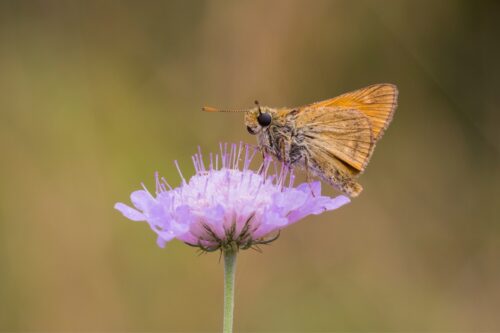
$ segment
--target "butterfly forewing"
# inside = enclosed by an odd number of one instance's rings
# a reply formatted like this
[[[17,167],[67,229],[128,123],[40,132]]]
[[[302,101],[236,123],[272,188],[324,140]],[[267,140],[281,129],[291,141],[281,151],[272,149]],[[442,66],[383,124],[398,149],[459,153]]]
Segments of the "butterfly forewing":
[[[367,117],[358,110],[339,107],[310,107],[302,110],[301,115],[296,121],[297,133],[303,133],[304,143],[308,148],[312,159],[318,159],[317,163],[326,166],[321,168],[327,170],[327,166],[333,164],[329,160],[333,158],[339,159],[358,171],[362,171],[365,167],[372,153],[374,144],[371,125]],[[316,150],[323,152],[314,156]]]
[[[311,104],[306,107],[340,107],[357,109],[367,116],[370,121],[372,128],[373,137],[374,141],[379,140],[392,119],[397,103],[398,91],[395,85],[389,84],[375,84],[362,89],[347,93],[334,98]]]

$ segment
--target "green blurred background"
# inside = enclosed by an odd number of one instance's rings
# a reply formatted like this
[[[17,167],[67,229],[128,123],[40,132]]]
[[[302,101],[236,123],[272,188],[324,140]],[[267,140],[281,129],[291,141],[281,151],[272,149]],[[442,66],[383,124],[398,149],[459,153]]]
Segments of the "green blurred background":
[[[241,114],[203,114],[199,108],[204,105],[234,108],[252,107],[254,98],[269,106],[293,106],[309,103],[379,82],[392,82],[400,88],[399,109],[361,181],[366,191],[345,208],[305,220],[283,232],[280,239],[260,252],[243,251],[238,262],[235,325],[236,331],[500,331],[500,283],[500,168],[499,105],[500,73],[500,5],[493,1],[76,1],[0,1],[0,331],[218,331],[222,323],[222,267],[217,254],[198,256],[194,249],[174,240],[164,251],[155,245],[155,236],[145,224],[131,223],[112,208],[116,201],[129,202],[128,196],[143,181],[151,187],[156,169],[174,184],[180,183],[172,160],[178,159],[186,175],[192,173],[190,157],[199,144],[204,151],[215,150],[219,141],[255,143],[243,126]],[[328,195],[336,192],[324,186]]]

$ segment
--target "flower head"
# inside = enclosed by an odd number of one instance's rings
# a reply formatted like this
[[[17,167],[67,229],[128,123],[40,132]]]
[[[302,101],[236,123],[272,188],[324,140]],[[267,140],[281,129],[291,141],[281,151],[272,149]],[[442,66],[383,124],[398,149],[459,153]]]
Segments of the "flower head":
[[[192,157],[196,173],[187,181],[183,176],[177,163],[175,164],[182,179],[181,186],[174,188],[156,174],[156,190],[154,196],[145,187],[130,194],[133,208],[119,202],[114,206],[126,217],[134,221],[146,221],[157,235],[157,243],[161,248],[174,237],[189,245],[198,247],[205,251],[246,249],[259,244],[265,244],[277,238],[280,230],[311,214],[316,214],[335,209],[349,202],[348,198],[342,195],[334,198],[321,195],[321,186],[319,182],[307,183],[294,187],[294,176],[284,164],[279,165],[270,158],[265,158],[258,171],[251,170],[250,164],[257,151],[250,146],[232,144],[228,150],[228,144],[220,145],[220,154],[210,154],[207,168],[200,151]]]

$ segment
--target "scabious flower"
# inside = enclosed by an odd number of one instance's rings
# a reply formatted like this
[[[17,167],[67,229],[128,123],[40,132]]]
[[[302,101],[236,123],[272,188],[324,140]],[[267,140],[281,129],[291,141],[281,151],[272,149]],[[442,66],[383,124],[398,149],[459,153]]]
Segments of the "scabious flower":
[[[241,144],[235,145],[221,144],[219,154],[210,154],[207,167],[200,151],[192,157],[196,173],[187,181],[183,176],[176,160],[175,164],[182,179],[182,184],[174,189],[156,173],[156,190],[154,195],[144,187],[130,194],[135,209],[119,202],[114,207],[132,221],[146,221],[157,235],[157,244],[161,247],[175,238],[205,251],[234,251],[273,241],[282,229],[309,215],[336,209],[349,202],[348,198],[342,195],[332,198],[321,195],[321,182],[304,183],[294,188],[294,176],[285,165],[276,163],[269,157],[265,158],[260,167],[255,171],[249,167],[257,151],[254,147]]]

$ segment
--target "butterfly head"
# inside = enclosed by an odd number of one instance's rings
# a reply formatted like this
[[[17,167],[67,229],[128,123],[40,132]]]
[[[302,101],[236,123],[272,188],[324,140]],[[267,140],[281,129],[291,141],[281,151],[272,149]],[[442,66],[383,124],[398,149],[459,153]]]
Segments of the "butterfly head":
[[[256,107],[251,109],[247,112],[246,112],[244,121],[248,132],[253,135],[257,135],[258,134],[269,127],[273,121],[274,110],[268,107],[260,106],[259,101],[255,101]]]

